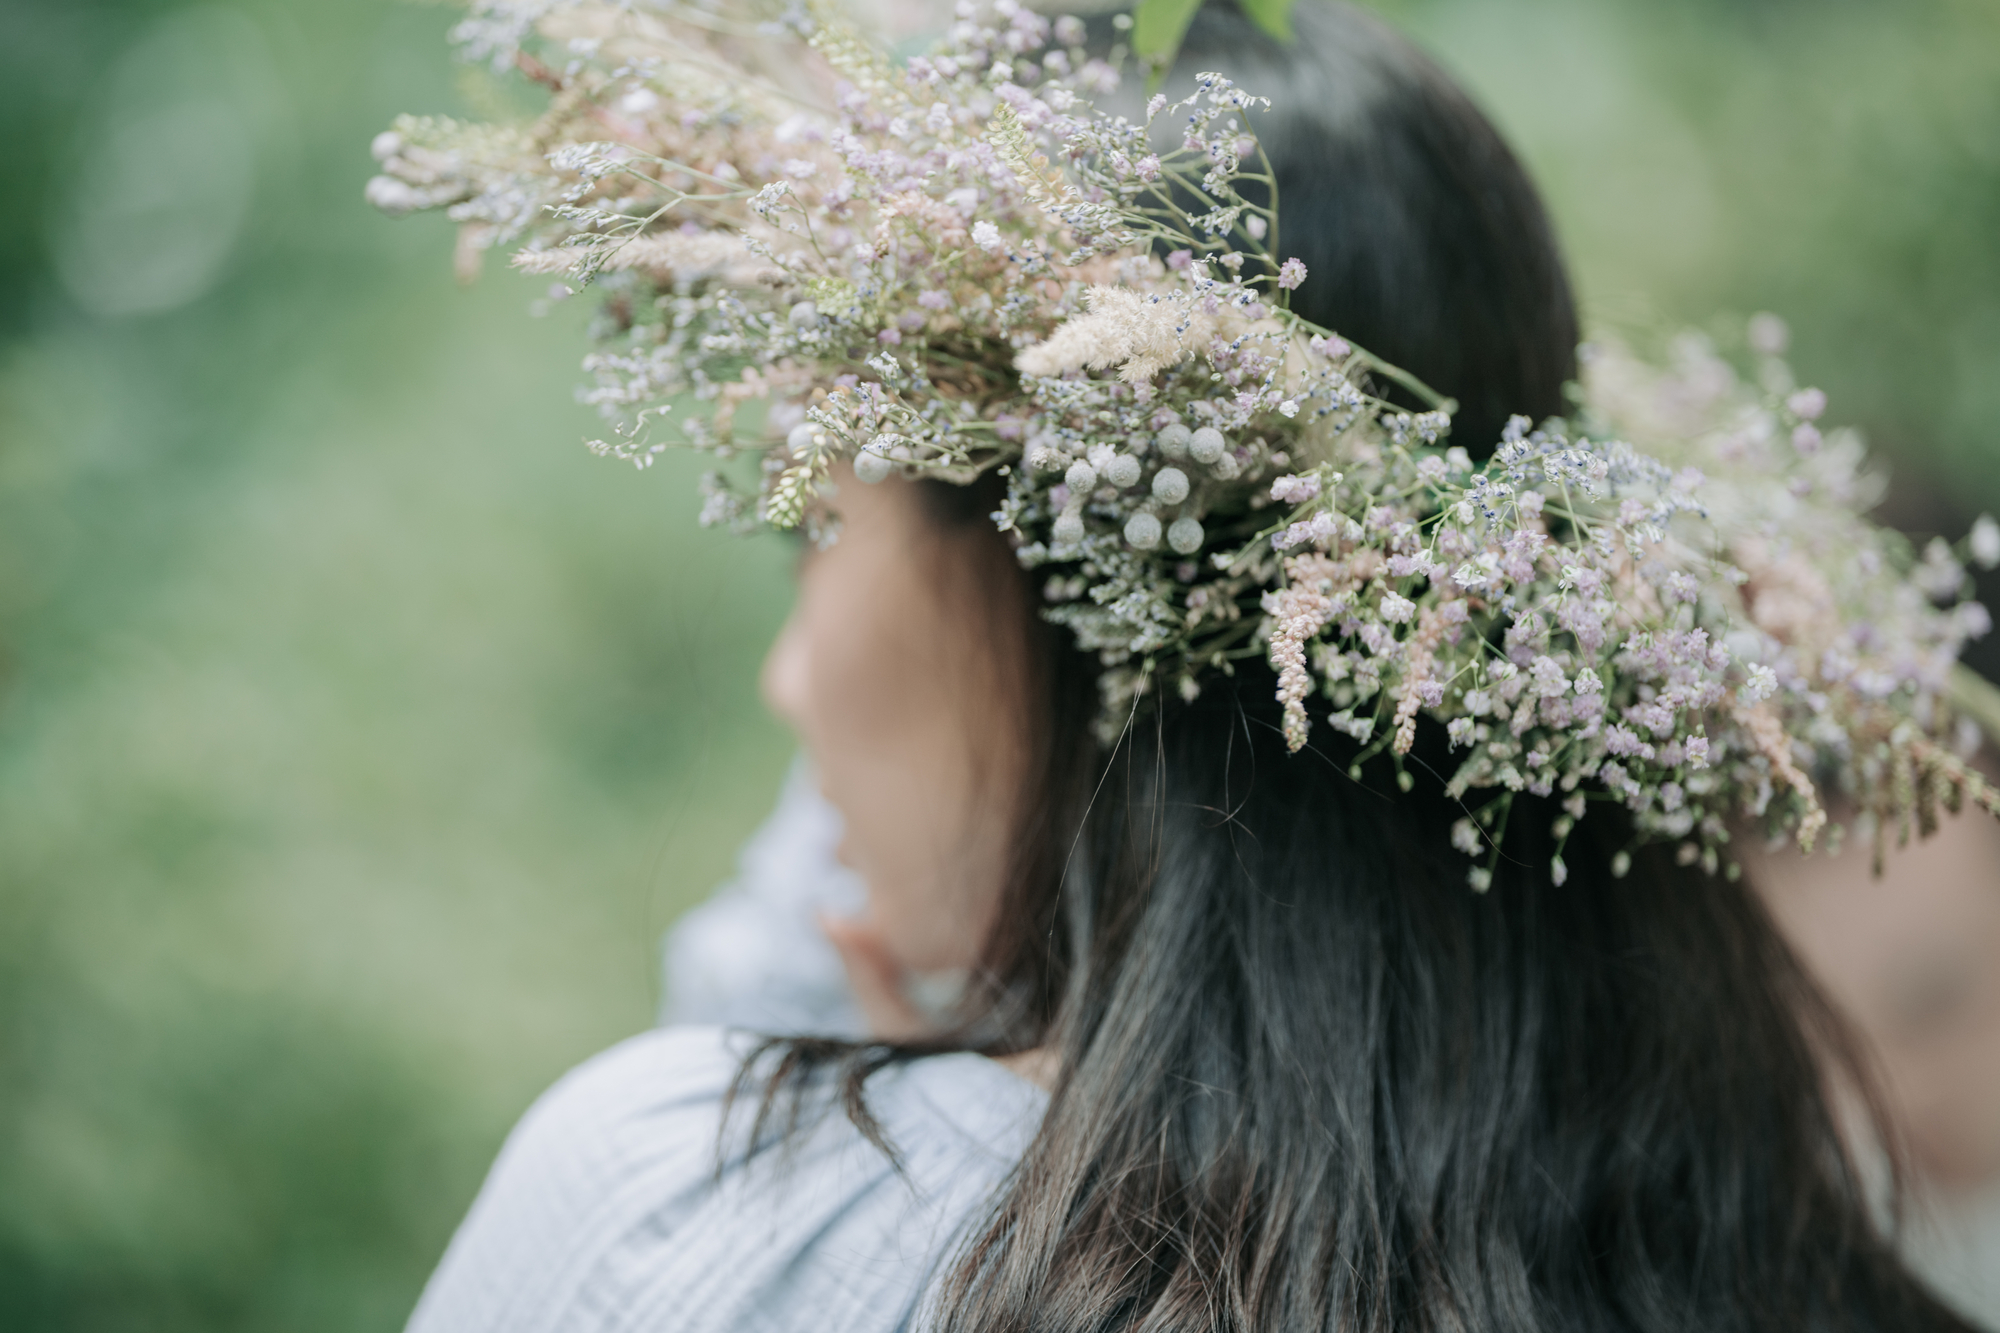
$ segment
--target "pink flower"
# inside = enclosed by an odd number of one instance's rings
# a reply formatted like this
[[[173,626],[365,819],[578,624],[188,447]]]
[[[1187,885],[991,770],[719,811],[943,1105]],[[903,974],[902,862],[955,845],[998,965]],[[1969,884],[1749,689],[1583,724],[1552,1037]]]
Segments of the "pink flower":
[[[1296,256],[1287,259],[1280,268],[1277,279],[1278,286],[1284,290],[1294,290],[1303,283],[1307,275],[1306,266]]]
[[[1292,503],[1304,503],[1317,497],[1320,492],[1320,479],[1314,475],[1285,475],[1273,481],[1270,492],[1273,500]]]
[[[1797,416],[1806,421],[1816,420],[1824,411],[1828,402],[1825,393],[1817,388],[1807,388],[1794,393],[1786,400],[1788,408]]]

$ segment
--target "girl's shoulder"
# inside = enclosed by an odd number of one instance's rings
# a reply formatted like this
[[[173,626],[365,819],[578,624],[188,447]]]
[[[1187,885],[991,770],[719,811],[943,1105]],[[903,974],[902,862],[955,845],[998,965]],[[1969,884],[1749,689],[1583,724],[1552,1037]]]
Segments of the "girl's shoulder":
[[[837,1109],[808,1122],[787,1144],[750,1154],[746,1137],[759,1089],[748,1087],[736,1114],[724,1119],[728,1094],[755,1039],[713,1028],[666,1028],[632,1038],[576,1068],[541,1097],[514,1129],[418,1307],[410,1333],[604,1333],[623,1329],[748,1330],[760,1329],[889,1330],[904,1326],[968,1222],[1012,1168],[1040,1123],[1046,1094],[990,1061],[974,1055],[937,1056],[884,1070],[868,1081],[868,1104],[903,1160],[901,1174]]]

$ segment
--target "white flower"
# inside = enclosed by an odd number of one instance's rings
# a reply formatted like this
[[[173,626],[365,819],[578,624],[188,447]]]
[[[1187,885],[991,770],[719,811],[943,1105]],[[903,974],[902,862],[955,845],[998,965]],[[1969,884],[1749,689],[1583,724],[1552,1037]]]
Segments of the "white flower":
[[[1789,330],[1785,321],[1777,315],[1765,312],[1753,316],[1749,324],[1749,340],[1754,350],[1768,356],[1780,355],[1785,351],[1789,341]]]
[[[1969,541],[1969,553],[1973,561],[1983,569],[1992,569],[2000,565],[2000,524],[1990,515],[1981,515],[1972,526]]]
[[[974,244],[990,252],[997,251],[1003,247],[1003,239],[998,229],[992,222],[983,220],[974,224],[971,230],[971,238]]]
[[[857,479],[866,484],[876,484],[888,477],[893,467],[889,455],[894,448],[904,442],[903,437],[892,434],[884,434],[876,437],[856,455],[853,461],[853,469]]]
[[[1055,376],[1074,369],[1117,369],[1126,383],[1148,383],[1159,371],[1177,363],[1209,343],[1214,334],[1215,318],[1181,301],[1119,287],[1095,285],[1085,293],[1086,314],[1071,317],[1042,342],[1019,353],[1016,368],[1028,375]]]
[[[1212,427],[1203,427],[1193,432],[1188,447],[1190,456],[1197,462],[1212,465],[1222,457],[1227,444],[1221,432]]]
[[[1406,623],[1415,615],[1415,602],[1394,592],[1384,592],[1380,602],[1380,614],[1385,622],[1394,623]]]
[[[1752,664],[1748,670],[1748,679],[1739,691],[1739,698],[1746,703],[1762,702],[1776,692],[1778,685],[1776,674],[1770,667],[1760,664]]]
[[[1451,826],[1450,835],[1451,845],[1457,850],[1468,855],[1476,855],[1481,847],[1481,839],[1476,827],[1470,818],[1460,818]]]

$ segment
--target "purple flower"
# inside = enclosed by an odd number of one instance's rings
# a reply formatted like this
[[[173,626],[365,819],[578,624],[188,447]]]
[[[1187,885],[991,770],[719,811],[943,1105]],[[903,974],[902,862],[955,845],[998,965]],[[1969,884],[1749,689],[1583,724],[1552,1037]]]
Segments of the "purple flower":
[[[1652,747],[1639,739],[1636,734],[1624,726],[1614,724],[1605,731],[1605,744],[1607,751],[1615,755],[1651,758],[1653,753]],[[1619,778],[1624,777],[1624,770],[1615,765],[1606,765],[1601,776],[1608,785],[1617,785],[1612,779],[1612,770],[1616,768]]]
[[[1536,692],[1543,697],[1554,698],[1567,693],[1570,687],[1561,665],[1549,656],[1539,655],[1531,662],[1530,671],[1535,683]]]
[[[1820,431],[1814,426],[1808,423],[1803,423],[1794,429],[1791,437],[1794,448],[1802,455],[1811,455],[1817,452],[1823,443]]]
[[[1277,285],[1284,290],[1294,290],[1303,283],[1307,275],[1306,265],[1299,259],[1291,256],[1281,265],[1277,279]]]
[[[1165,261],[1169,269],[1178,272],[1186,271],[1192,263],[1192,251],[1184,249],[1180,249],[1170,252],[1167,256]]]
[[[1320,479],[1313,475],[1286,475],[1278,478],[1272,483],[1270,493],[1275,501],[1292,503],[1304,503],[1318,497],[1321,487]]]
[[[1428,576],[1433,568],[1429,552],[1420,551],[1414,554],[1400,554],[1392,556],[1388,561],[1388,570],[1393,577]]]

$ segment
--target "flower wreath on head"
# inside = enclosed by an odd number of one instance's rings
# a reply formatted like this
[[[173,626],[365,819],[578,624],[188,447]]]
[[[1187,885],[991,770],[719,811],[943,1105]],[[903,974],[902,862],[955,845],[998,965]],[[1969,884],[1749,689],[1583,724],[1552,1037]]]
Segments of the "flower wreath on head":
[[[1448,444],[1451,404],[1398,369],[1288,311],[1289,294],[1311,276],[1278,246],[1276,184],[1250,122],[1265,101],[1210,73],[1180,101],[1155,94],[1136,120],[1096,109],[1120,69],[1084,50],[1081,22],[1045,18],[1013,0],[967,5],[938,50],[898,66],[822,0],[747,23],[744,8],[666,0],[479,0],[456,34],[468,55],[522,71],[549,90],[547,112],[512,129],[406,117],[376,139],[371,201],[393,213],[442,208],[461,225],[461,258],[508,245],[516,268],[602,293],[584,396],[613,426],[592,448],[645,467],[672,441],[749,462],[747,486],[720,469],[704,478],[704,523],[795,528],[832,541],[813,503],[840,459],[859,477],[1005,478],[996,521],[1027,568],[1046,572],[1046,615],[1100,657],[1107,743],[1155,690],[1193,696],[1243,658],[1269,659],[1293,750],[1323,724],[1400,759],[1425,715],[1442,724],[1458,762],[1446,785],[1471,811],[1452,834],[1484,889],[1515,793],[1558,798],[1557,843],[1594,800],[1623,804],[1642,838],[1678,841],[1683,860],[1736,873],[1725,851],[1732,819],[1751,818],[1809,850],[1826,830],[1831,792],[1885,839],[1970,800],[2000,815],[2000,794],[1964,762],[2000,718],[1993,691],[1955,662],[1963,643],[1989,627],[1961,562],[2000,563],[2000,527],[1983,517],[1965,542],[1922,550],[1862,517],[1878,492],[1853,431],[1821,431],[1825,395],[1793,384],[1774,317],[1751,321],[1748,382],[1703,339],[1684,338],[1661,368],[1608,341],[1585,348],[1581,407],[1574,420],[1514,421],[1483,466]],[[1412,413],[1380,396],[1390,383],[1431,406]]]

